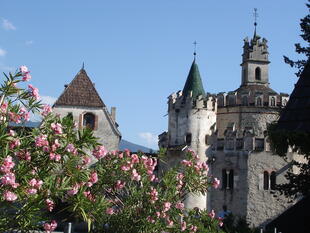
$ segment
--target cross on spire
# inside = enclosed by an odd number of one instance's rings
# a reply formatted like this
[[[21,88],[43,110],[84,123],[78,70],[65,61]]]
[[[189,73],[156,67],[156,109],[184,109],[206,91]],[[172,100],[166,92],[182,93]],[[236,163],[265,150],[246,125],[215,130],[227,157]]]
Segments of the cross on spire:
[[[194,46],[194,54],[193,52],[194,56],[194,60],[196,57],[196,52],[197,42],[195,41],[193,42]]]
[[[256,35],[257,20],[258,17],[257,8],[254,8],[254,14],[253,12],[254,20],[254,25],[255,29],[254,34],[254,38]]]

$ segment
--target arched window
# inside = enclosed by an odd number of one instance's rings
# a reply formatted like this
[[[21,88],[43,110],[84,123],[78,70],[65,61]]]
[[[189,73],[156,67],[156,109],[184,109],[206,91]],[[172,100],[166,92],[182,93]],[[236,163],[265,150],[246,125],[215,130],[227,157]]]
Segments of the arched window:
[[[232,190],[234,187],[234,171],[233,169],[227,170],[229,169],[223,169],[222,172],[222,189],[228,189]]]
[[[276,102],[275,97],[271,97],[270,104],[271,106],[275,106],[276,104]]]
[[[285,98],[283,101],[283,106],[286,106],[287,104],[287,100]]]
[[[244,106],[248,106],[248,97],[247,96],[243,96],[242,99],[242,105]]]
[[[275,190],[276,188],[276,172],[274,171],[272,171],[270,177],[270,188],[271,190]]]
[[[185,139],[187,145],[191,145],[192,138],[192,134],[191,133],[187,133]]]
[[[268,190],[269,188],[269,173],[266,171],[264,171],[263,178],[263,186],[264,190]]]
[[[255,70],[255,80],[261,80],[261,71],[260,67],[257,67]]]
[[[86,113],[85,115],[84,113],[83,120],[83,126],[87,128],[89,128],[93,130],[95,129],[95,115],[91,113]]]
[[[262,106],[262,98],[260,97],[258,97],[256,101],[256,105],[258,106]]]

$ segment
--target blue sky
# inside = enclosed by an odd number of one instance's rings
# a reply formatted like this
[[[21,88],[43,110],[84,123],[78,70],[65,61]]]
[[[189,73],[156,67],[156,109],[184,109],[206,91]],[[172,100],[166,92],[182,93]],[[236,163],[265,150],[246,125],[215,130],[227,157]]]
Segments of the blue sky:
[[[301,41],[300,36],[299,20],[308,13],[305,4],[306,0],[284,0],[278,1],[262,0],[258,1],[250,0],[219,1],[203,0],[134,0],[128,1],[115,0],[111,1],[101,0],[84,1],[80,0],[26,1],[0,1],[0,72],[13,71],[21,65],[27,65],[31,70],[32,78],[31,83],[40,89],[40,94],[51,101],[63,92],[64,84],[70,83],[85,61],[85,68],[106,105],[117,107],[117,119],[124,139],[146,146],[156,148],[156,136],[167,129],[167,98],[170,94],[183,88],[193,57],[193,42],[197,40],[197,61],[206,91],[213,93],[234,90],[240,85],[240,68],[243,40],[247,36],[253,36],[253,9],[258,7],[258,34],[268,39],[270,58],[270,77],[271,87],[277,91],[290,93],[296,80],[293,70],[282,61],[283,54],[296,59],[293,43]]]

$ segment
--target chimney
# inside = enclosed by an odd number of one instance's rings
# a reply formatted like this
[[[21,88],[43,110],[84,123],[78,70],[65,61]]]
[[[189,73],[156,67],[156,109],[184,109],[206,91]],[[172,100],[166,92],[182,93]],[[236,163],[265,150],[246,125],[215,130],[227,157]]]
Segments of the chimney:
[[[116,107],[111,107],[111,114],[110,114],[113,121],[115,122],[116,120]]]

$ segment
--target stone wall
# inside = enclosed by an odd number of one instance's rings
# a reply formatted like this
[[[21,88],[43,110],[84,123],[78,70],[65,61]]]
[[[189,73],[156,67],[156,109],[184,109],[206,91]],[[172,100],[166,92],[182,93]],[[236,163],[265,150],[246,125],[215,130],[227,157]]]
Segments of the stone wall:
[[[58,106],[53,108],[54,113],[58,114],[62,117],[64,117],[71,113],[75,122],[77,123],[78,128],[81,124],[82,119],[80,115],[87,113],[92,113],[96,116],[97,122],[97,129],[94,130],[94,135],[99,139],[98,141],[104,145],[108,150],[118,150],[120,139],[120,137],[113,124],[115,124],[108,112],[105,108],[83,107],[72,107],[62,106]]]

